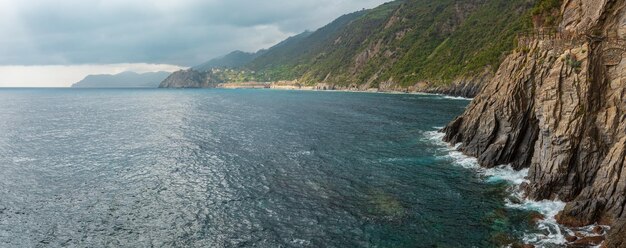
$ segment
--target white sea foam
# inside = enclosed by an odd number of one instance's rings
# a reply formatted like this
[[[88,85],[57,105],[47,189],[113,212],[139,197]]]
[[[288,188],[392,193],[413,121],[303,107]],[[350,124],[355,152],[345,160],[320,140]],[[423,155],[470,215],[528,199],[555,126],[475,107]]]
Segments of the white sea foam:
[[[534,211],[538,212],[545,217],[543,220],[537,220],[537,228],[540,232],[532,233],[526,233],[523,238],[523,242],[537,245],[560,244],[566,244],[565,236],[569,231],[558,224],[555,217],[565,207],[566,203],[559,201],[551,201],[547,200],[541,201],[534,201],[525,199],[520,203],[513,203],[508,201],[506,205],[510,208],[519,209],[527,211]]]
[[[411,92],[408,94],[414,95],[418,95],[427,96],[438,95],[436,94],[430,93],[420,92]]]
[[[407,94],[426,96],[434,96],[439,98],[440,99],[459,100],[469,101],[473,100],[473,98],[469,98],[457,96],[453,96],[442,94],[435,93],[417,92],[412,92]]]
[[[505,181],[517,186],[518,186],[525,182],[528,182],[527,178],[529,169],[523,169],[518,171],[514,169],[509,165],[504,166],[496,167],[497,168],[488,169],[484,170],[484,175],[488,177],[487,180],[488,182]]]
[[[529,170],[525,169],[518,171],[514,170],[510,165],[505,165],[488,169],[480,167],[477,159],[466,155],[458,151],[459,145],[452,146],[443,141],[444,134],[437,131],[424,132],[425,138],[434,144],[440,146],[442,151],[447,152],[444,157],[451,159],[454,164],[465,168],[472,169],[477,173],[483,177],[486,183],[502,182],[503,181],[509,183],[511,187],[509,187],[512,199],[506,199],[506,207],[528,211],[537,211],[546,218],[537,222],[538,233],[526,233],[523,238],[524,242],[537,245],[541,247],[548,245],[562,245],[566,243],[565,234],[574,234],[571,230],[566,229],[558,224],[556,220],[556,215],[565,208],[565,203],[561,201],[533,201],[524,198],[523,193],[520,189],[520,185],[528,181],[528,176]]]
[[[426,131],[428,132],[424,132],[424,136],[435,144],[443,145],[447,144],[443,141],[443,139],[445,135],[444,133],[437,131]],[[439,127],[435,127],[436,130],[440,129]]]
[[[458,151],[455,149],[451,149],[449,152],[448,157],[452,158],[454,163],[465,168],[478,170],[482,170],[481,169],[476,158],[464,155],[463,153]]]
[[[444,99],[459,100],[469,101],[473,100],[473,98],[459,97],[445,95],[441,95],[443,99],[444,97]]]
[[[445,135],[444,133],[437,131],[429,131],[424,133],[426,139],[436,145],[442,147],[439,149],[445,153],[444,157],[451,158],[455,164],[469,169],[481,169],[476,158],[464,155],[463,153],[457,150],[458,146],[453,147],[444,142],[443,139]],[[441,128],[436,127],[437,130]]]

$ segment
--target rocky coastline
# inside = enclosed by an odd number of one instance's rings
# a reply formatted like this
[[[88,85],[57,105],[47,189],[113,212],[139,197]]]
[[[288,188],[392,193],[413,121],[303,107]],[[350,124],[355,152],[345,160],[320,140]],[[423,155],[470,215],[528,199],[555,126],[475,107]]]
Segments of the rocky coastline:
[[[507,164],[518,170],[529,168],[528,183],[522,186],[527,198],[534,200],[560,200],[568,203],[557,216],[557,221],[564,226],[579,227],[597,224],[612,226],[608,234],[589,238],[587,245],[594,245],[605,239],[603,247],[625,247],[626,241],[626,62],[623,58],[626,51],[626,2],[617,0],[565,0],[560,11],[560,22],[554,35],[534,35],[520,41],[520,48],[506,58],[493,78],[482,89],[463,114],[443,129],[446,134],[444,140],[453,144],[459,144],[459,150],[467,155],[477,157],[480,165],[489,168]],[[573,237],[568,241],[570,246],[582,246],[580,238]]]
[[[176,72],[171,75],[161,83],[160,88],[215,88],[238,89],[265,89],[292,90],[342,91],[363,92],[400,93],[426,93],[446,95],[456,97],[472,98],[477,95],[481,88],[488,80],[492,78],[491,74],[484,75],[468,78],[459,79],[452,83],[444,85],[436,85],[423,82],[407,87],[398,85],[392,82],[386,82],[382,83],[377,87],[370,87],[366,85],[339,85],[327,83],[307,84],[301,83],[297,80],[270,82],[224,82],[215,79],[210,72],[199,72],[191,69]]]
[[[282,82],[264,83],[228,83],[220,84],[215,88],[246,89],[259,89],[261,88],[283,90],[302,90],[325,91],[337,91],[360,92],[394,93],[424,93],[444,95],[454,97],[472,98],[476,96],[481,88],[482,82],[468,81],[460,81],[447,86],[429,87],[420,87],[416,86],[406,87],[392,87],[366,88],[355,86],[341,86],[323,83],[319,83],[314,85],[299,84],[297,81],[280,81]]]

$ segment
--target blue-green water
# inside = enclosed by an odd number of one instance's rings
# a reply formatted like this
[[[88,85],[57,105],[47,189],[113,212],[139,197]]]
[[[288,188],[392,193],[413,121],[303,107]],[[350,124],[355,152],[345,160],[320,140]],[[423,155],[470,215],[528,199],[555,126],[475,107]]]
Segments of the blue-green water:
[[[490,247],[499,245],[511,237],[519,237],[529,228],[524,214],[505,207],[506,185],[496,182],[486,183],[483,177],[459,164],[440,143],[433,140],[433,131],[449,122],[463,111],[468,101],[447,99],[440,96],[255,90],[87,90],[65,89],[2,89],[0,93],[0,247],[388,247]]]

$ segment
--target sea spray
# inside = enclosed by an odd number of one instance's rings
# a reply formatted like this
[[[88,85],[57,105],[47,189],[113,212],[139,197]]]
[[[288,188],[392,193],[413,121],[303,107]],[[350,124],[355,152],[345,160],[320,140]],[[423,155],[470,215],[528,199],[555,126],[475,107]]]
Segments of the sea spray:
[[[537,228],[540,232],[526,233],[523,238],[523,242],[528,243],[541,245],[558,244],[566,244],[565,234],[569,231],[558,224],[555,218],[558,213],[565,207],[565,203],[561,201],[551,201],[547,200],[541,201],[534,201],[526,199],[523,199],[521,203],[514,203],[507,200],[506,206],[510,208],[519,209],[527,211],[534,211],[539,213],[546,218],[544,218],[537,221]]]
[[[455,100],[472,101],[474,99],[472,98],[468,98],[464,97],[454,96],[442,95],[443,100],[444,99]]]
[[[525,243],[533,244],[542,246],[556,246],[566,244],[565,234],[572,235],[573,231],[565,228],[557,223],[556,219],[556,215],[565,208],[565,203],[559,200],[551,201],[547,200],[541,201],[533,201],[524,197],[524,193],[521,189],[521,184],[529,182],[527,178],[529,170],[525,169],[517,171],[513,169],[510,165],[504,165],[493,168],[484,168],[480,166],[476,158],[468,156],[458,150],[460,144],[452,146],[442,140],[445,134],[438,131],[429,131],[424,133],[425,138],[431,141],[435,144],[441,147],[441,151],[445,153],[442,157],[447,159],[451,159],[454,164],[465,168],[474,170],[483,178],[486,183],[494,183],[505,182],[509,185],[508,189],[511,196],[505,200],[505,206],[509,208],[532,212],[538,212],[544,217],[537,221],[536,231],[525,233],[522,239]]]

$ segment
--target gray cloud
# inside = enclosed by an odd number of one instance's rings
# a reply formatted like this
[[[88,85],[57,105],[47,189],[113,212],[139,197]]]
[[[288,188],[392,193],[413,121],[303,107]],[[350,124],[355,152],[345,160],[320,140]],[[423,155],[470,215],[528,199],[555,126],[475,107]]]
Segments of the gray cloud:
[[[124,63],[151,63],[193,65],[236,49],[252,51],[267,47],[297,33],[318,28],[344,14],[364,8],[370,8],[389,0],[203,0],[62,0],[41,0],[33,1],[11,0],[0,0],[0,60],[0,65],[91,64]]]

